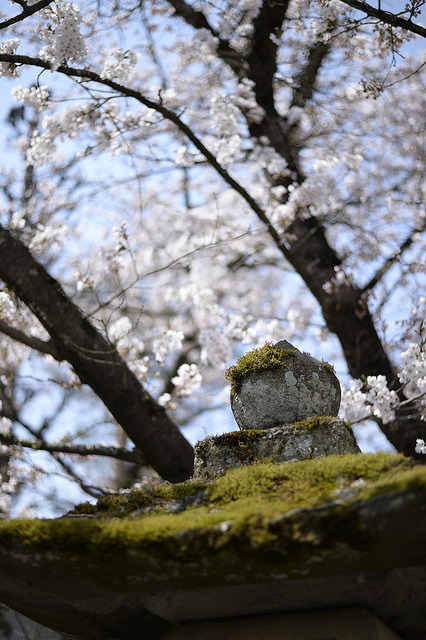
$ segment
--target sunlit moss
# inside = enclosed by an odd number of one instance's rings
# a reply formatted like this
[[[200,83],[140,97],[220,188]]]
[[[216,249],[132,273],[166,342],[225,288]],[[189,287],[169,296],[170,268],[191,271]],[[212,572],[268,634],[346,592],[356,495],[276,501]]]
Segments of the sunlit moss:
[[[262,463],[236,469],[210,483],[186,483],[156,487],[148,491],[143,489],[99,501],[93,508],[91,517],[68,517],[52,520],[13,520],[0,523],[0,546],[13,549],[19,544],[37,551],[105,558],[119,549],[132,548],[142,553],[175,554],[192,541],[194,554],[205,545],[215,544],[243,536],[257,546],[271,542],[270,521],[299,508],[308,509],[335,501],[335,493],[339,486],[362,478],[364,482],[355,495],[346,501],[367,500],[378,495],[407,489],[426,490],[426,467],[402,456],[382,454],[337,455],[324,458],[278,464]],[[178,512],[170,512],[170,505],[181,501],[189,506]],[[147,513],[137,515],[140,505],[155,507]],[[75,514],[89,511],[87,504],[74,509]],[[334,518],[340,513],[337,504]],[[338,527],[347,526],[342,519]]]
[[[248,374],[287,367],[289,358],[294,358],[297,352],[296,350],[286,349],[275,347],[270,343],[266,343],[264,346],[253,350],[242,356],[238,359],[236,364],[232,366],[226,371],[225,375],[231,384],[231,393],[234,394],[238,392],[242,382]]]
[[[265,434],[264,430],[246,429],[247,430],[236,431],[223,434],[216,438],[212,436],[213,443],[217,440],[221,445],[226,444],[248,461],[254,461],[257,454],[256,442]]]

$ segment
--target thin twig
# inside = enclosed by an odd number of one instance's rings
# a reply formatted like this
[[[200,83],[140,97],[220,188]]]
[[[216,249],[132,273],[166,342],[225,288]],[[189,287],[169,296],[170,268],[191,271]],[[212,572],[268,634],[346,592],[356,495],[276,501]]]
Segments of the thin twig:
[[[392,266],[413,243],[415,241],[414,236],[417,233],[421,233],[426,227],[426,221],[422,228],[413,230],[406,238],[400,246],[385,260],[383,264],[376,272],[369,282],[363,288],[362,292],[364,293],[372,290],[378,283]]]

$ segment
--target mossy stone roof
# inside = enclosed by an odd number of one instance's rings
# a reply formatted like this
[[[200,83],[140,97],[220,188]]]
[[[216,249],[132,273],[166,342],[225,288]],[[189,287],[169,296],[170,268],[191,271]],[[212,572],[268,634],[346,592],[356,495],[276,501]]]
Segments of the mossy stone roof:
[[[69,630],[76,622],[75,611],[79,611],[88,629],[87,615],[96,620],[96,611],[114,600],[118,618],[133,602],[135,610],[127,615],[130,624],[135,615],[153,616],[153,631],[145,640],[160,638],[155,629],[160,617],[174,619],[182,609],[182,603],[170,614],[165,613],[155,598],[165,591],[203,593],[232,586],[239,590],[245,585],[328,578],[342,574],[379,572],[424,564],[426,524],[426,467],[400,455],[382,454],[349,454],[318,459],[278,464],[256,464],[234,470],[210,483],[192,482],[143,489],[103,499],[95,505],[79,505],[68,517],[52,520],[13,520],[0,523],[0,600],[34,617],[31,601],[47,600],[45,608],[38,606],[38,620],[43,623],[60,608],[62,623],[74,611],[63,628]],[[121,638],[118,623],[110,622],[111,638]],[[212,598],[207,598],[202,607],[208,606]]]

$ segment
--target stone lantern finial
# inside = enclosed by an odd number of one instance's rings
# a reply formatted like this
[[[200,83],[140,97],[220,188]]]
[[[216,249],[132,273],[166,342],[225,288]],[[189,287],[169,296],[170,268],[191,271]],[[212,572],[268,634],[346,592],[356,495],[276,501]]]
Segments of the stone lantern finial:
[[[339,410],[341,397],[340,384],[331,365],[317,360],[308,354],[301,352],[287,341],[283,340],[272,346],[268,344],[241,357],[235,366],[229,370],[228,376],[231,380],[231,407],[239,429],[265,429],[288,423],[293,423],[316,415],[323,416],[337,416]]]
[[[340,384],[331,365],[300,351],[285,339],[273,345],[267,344],[244,355],[226,372],[231,384],[231,407],[240,431],[207,438],[195,445],[195,478],[211,479],[223,474],[231,468],[242,466],[264,459],[274,462],[280,462],[314,458],[336,454],[360,452],[350,426],[336,418],[340,405]]]

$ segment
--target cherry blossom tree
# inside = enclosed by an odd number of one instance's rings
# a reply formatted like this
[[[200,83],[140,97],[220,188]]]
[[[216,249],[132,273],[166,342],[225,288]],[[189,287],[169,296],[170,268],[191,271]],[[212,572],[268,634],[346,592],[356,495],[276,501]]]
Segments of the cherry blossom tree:
[[[216,433],[222,428],[213,418],[227,394],[224,372],[237,354],[255,345],[286,338],[335,363],[345,381],[341,416],[354,424],[373,419],[394,449],[421,458],[426,451],[426,389],[423,240],[424,94],[421,83],[424,67],[416,43],[426,32],[418,22],[423,2],[413,0],[395,12],[352,0],[238,0],[82,1],[78,5],[61,1],[14,2],[0,14],[0,70],[3,95],[10,91],[7,149],[1,175],[0,282],[0,365],[2,508],[6,513],[19,489],[52,473],[65,475],[93,497],[135,479],[135,469],[153,469],[163,478],[175,482],[191,476],[192,450],[184,430],[202,420]],[[113,461],[121,461],[129,477],[117,476]]]

